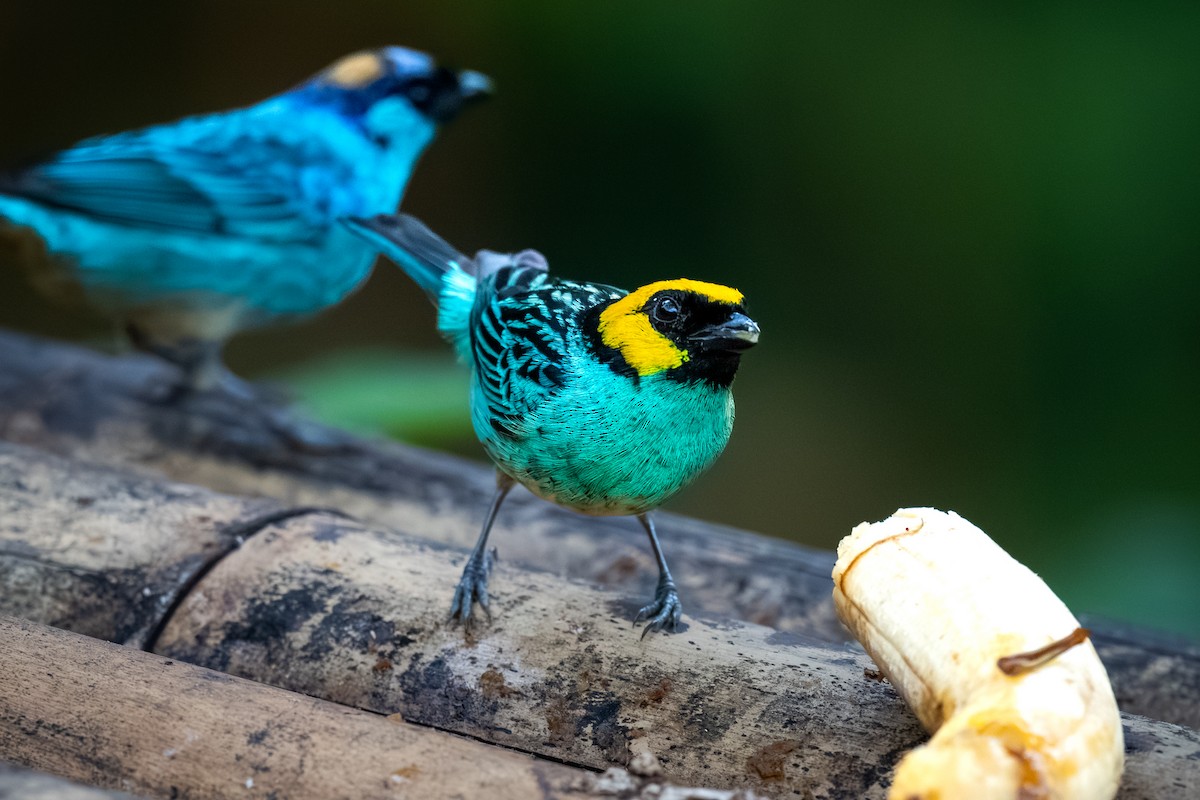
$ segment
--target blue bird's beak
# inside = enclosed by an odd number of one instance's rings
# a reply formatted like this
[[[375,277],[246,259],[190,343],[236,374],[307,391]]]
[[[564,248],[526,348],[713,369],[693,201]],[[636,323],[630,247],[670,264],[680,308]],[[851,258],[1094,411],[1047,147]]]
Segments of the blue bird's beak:
[[[494,85],[490,78],[483,74],[472,70],[463,70],[457,74],[460,95],[465,100],[471,100],[482,99],[494,94]]]
[[[705,327],[688,337],[689,341],[694,342],[705,350],[737,352],[750,348],[758,342],[760,330],[757,324],[743,313],[734,312],[723,322]]]

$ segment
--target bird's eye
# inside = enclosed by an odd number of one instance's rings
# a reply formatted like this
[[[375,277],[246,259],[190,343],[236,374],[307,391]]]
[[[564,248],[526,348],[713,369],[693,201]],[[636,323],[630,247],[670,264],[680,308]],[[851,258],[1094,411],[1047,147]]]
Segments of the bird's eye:
[[[678,301],[671,297],[667,296],[659,299],[654,308],[654,315],[657,320],[667,322],[674,320],[679,316],[681,310]]]

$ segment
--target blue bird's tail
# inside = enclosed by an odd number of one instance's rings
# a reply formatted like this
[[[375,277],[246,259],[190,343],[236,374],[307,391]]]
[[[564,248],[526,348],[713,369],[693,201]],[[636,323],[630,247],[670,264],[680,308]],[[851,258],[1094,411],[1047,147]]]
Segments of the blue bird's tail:
[[[473,272],[472,261],[456,250],[416,218],[405,214],[385,215],[368,218],[351,217],[343,220],[347,227],[378,248],[408,274],[435,304],[439,305],[447,273],[460,271],[468,274]]]
[[[343,221],[350,229],[380,250],[403,269],[422,289],[438,309],[438,330],[453,344],[461,359],[470,360],[470,320],[477,289],[476,266],[472,260],[460,253],[411,215],[397,214],[363,218],[347,218]]]

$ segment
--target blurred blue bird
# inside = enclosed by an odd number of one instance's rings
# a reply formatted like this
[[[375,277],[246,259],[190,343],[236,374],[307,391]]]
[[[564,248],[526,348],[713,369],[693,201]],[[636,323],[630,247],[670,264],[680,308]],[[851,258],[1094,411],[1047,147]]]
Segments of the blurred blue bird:
[[[396,208],[416,162],[437,131],[468,102],[489,93],[490,81],[478,72],[446,70],[423,53],[393,46],[346,56],[299,86],[249,107],[86,140],[34,165],[0,176],[0,260],[27,268],[37,286],[55,295],[83,293],[85,300],[121,323],[134,345],[180,366],[184,378],[177,391],[205,390],[231,378],[221,364],[220,349],[239,330],[311,315],[342,300],[368,277],[376,250],[336,221],[340,218],[391,212]]]

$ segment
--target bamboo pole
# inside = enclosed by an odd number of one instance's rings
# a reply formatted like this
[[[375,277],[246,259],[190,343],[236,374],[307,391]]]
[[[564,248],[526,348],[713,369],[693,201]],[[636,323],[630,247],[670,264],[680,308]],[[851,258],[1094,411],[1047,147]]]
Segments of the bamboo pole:
[[[398,713],[416,722],[596,769],[625,764],[643,750],[658,758],[668,779],[728,789],[746,788],[772,796],[804,795],[846,799],[879,796],[895,755],[925,738],[920,728],[890,688],[864,678],[870,660],[838,648],[809,646],[760,626],[686,616],[686,632],[642,640],[630,624],[637,602],[544,574],[500,566],[493,576],[492,624],[465,630],[446,623],[446,609],[462,560],[459,552],[318,513],[269,526],[206,575],[169,621],[155,647],[161,654],[384,714]]]
[[[162,482],[0,444],[0,592],[4,612],[101,638],[142,646],[197,575],[256,528],[259,522],[287,513],[272,501],[225,497],[197,487],[175,484],[165,491]]]
[[[152,647],[164,655],[386,715],[401,713],[405,719],[594,769],[620,765],[647,753],[660,760],[665,780],[726,790],[750,789],[768,796],[881,798],[896,758],[924,737],[914,718],[887,684],[871,679],[871,661],[861,654],[746,623],[711,617],[685,616],[686,631],[640,639],[628,622],[639,600],[501,563],[493,578],[495,620],[470,632],[445,624],[446,608],[463,551],[397,533],[376,530],[341,517],[311,511],[265,524],[196,580],[166,621]],[[1127,716],[1131,747],[1126,797],[1169,796],[1174,780],[1200,784],[1200,744],[1192,732]],[[53,500],[56,487],[72,490],[69,481],[52,479],[56,465],[86,481],[86,467],[6,444],[0,453],[25,464],[27,474],[45,473],[46,480],[26,481],[6,492],[35,491],[21,513],[0,517],[0,541],[21,541],[26,552],[44,552],[37,542],[54,539],[65,519],[39,516],[41,507],[68,507]],[[105,552],[132,552],[122,540],[174,536],[174,530],[111,521],[153,519],[152,505],[171,505],[184,487],[129,475],[129,484],[106,502],[75,509],[81,520],[114,532]],[[102,691],[106,671],[97,669],[90,686]],[[46,682],[44,668],[28,680]],[[49,553],[61,561],[71,553]]]
[[[9,617],[0,617],[0,659],[8,673],[0,685],[0,751],[3,757],[68,779],[157,798],[336,800],[484,797],[515,800],[558,797],[589,798],[584,772],[572,768],[225,675],[150,654]],[[79,798],[111,795],[80,793]]]
[[[462,555],[393,533],[378,532],[341,519],[310,515],[269,527],[209,573],[181,605],[156,646],[159,652],[381,713],[401,713],[406,719],[597,769],[624,763],[644,751],[657,757],[668,779],[728,789],[747,789],[771,797],[882,798],[896,759],[925,735],[889,685],[872,680],[869,658],[746,623],[685,617],[688,628],[682,634],[639,639],[628,620],[638,603],[544,574],[500,566],[494,577],[493,622],[468,632],[445,624],[445,609]],[[1126,717],[1131,732],[1149,724],[1156,745],[1133,736],[1124,798],[1169,796],[1175,783],[1200,784],[1200,740],[1182,727],[1170,735],[1156,723]],[[1176,753],[1165,759],[1159,750],[1169,740]]]
[[[14,766],[10,764],[0,763],[0,800],[136,800],[133,796],[123,792],[111,791],[84,786],[47,774]]]
[[[494,482],[489,470],[474,463],[412,448],[345,438],[339,451],[314,453],[297,450],[270,434],[233,398],[211,394],[179,407],[146,402],[147,386],[172,378],[165,366],[139,356],[116,359],[65,345],[0,331],[0,439],[240,494],[271,497],[288,506],[335,506],[376,527],[399,530],[461,547],[471,546]],[[693,612],[737,617],[803,636],[842,644],[847,638],[831,607],[833,554],[664,513],[658,524],[686,608]],[[517,490],[506,504],[492,536],[506,562],[539,568],[639,596],[652,591],[655,566],[635,525],[626,519],[588,519],[569,514]],[[1138,630],[1088,621],[1123,710],[1200,728],[1200,646]]]

